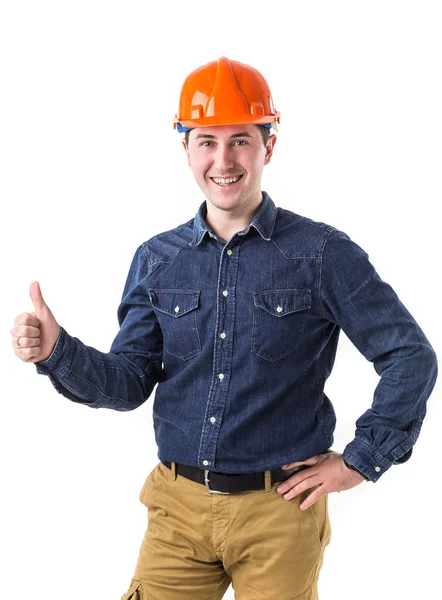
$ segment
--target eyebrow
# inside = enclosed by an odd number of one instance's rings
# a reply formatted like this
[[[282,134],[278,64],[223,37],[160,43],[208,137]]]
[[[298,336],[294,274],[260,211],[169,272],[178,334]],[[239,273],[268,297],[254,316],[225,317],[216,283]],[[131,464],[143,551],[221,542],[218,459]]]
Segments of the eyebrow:
[[[240,137],[245,137],[253,139],[253,136],[246,132],[243,132],[231,135],[229,139]],[[206,138],[212,139],[216,139],[216,135],[200,133],[195,137],[195,139]]]

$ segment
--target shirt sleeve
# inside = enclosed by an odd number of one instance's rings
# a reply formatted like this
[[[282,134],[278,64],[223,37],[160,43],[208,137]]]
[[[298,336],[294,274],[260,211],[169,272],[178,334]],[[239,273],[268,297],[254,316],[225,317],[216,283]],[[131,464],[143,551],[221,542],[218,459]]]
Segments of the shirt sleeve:
[[[161,330],[152,307],[147,289],[148,263],[145,245],[140,245],[136,251],[131,264],[117,313],[120,328],[107,354],[85,344],[77,338],[70,335],[65,328],[61,327],[59,336],[51,354],[46,360],[34,363],[39,374],[47,375],[58,392],[70,400],[82,403],[93,408],[102,407],[122,411],[133,410],[142,404],[150,395],[154,387],[163,375],[162,363],[163,343]]]
[[[412,446],[417,440],[426,411],[426,403],[437,380],[438,366],[435,351],[420,327],[389,284],[382,280],[369,259],[369,255],[346,234],[338,230],[333,230],[326,241],[323,254],[320,293],[323,315],[328,320],[337,324],[367,360],[371,361],[376,372],[381,378],[375,389],[372,405],[356,422],[355,438],[344,448],[343,457],[374,483],[393,464],[404,462],[410,457]]]

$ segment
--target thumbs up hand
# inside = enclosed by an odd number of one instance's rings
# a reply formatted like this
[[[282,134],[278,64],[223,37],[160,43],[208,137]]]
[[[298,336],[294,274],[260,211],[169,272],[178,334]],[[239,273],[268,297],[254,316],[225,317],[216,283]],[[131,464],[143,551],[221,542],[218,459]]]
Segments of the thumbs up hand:
[[[33,281],[30,286],[30,295],[35,310],[30,313],[26,312],[19,315],[15,319],[15,324],[14,328],[10,330],[12,337],[12,344],[16,355],[25,362],[40,362],[45,360],[51,355],[60,332],[60,327],[43,298],[38,281]]]

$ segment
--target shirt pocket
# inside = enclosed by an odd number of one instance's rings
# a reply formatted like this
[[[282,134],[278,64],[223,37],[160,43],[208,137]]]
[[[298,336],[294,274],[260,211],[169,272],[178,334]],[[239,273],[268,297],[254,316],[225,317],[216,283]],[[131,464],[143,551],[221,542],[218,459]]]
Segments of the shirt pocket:
[[[253,292],[253,318],[251,348],[251,352],[270,362],[274,362],[293,351],[300,344],[302,340],[311,306],[311,289],[293,288],[295,289],[274,289]]]
[[[188,360],[201,352],[201,342],[198,329],[197,318],[197,309],[199,305],[200,290],[167,289],[148,289],[152,305],[156,310],[156,314],[163,333],[163,346],[165,351],[184,360]]]

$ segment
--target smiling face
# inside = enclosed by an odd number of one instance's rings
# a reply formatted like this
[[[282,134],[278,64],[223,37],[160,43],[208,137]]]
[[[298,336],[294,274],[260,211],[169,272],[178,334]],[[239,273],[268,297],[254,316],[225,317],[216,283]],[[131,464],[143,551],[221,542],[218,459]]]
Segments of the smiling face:
[[[195,128],[190,131],[188,145],[183,141],[189,165],[199,186],[208,202],[215,208],[228,212],[246,210],[258,205],[262,200],[261,185],[261,178],[264,165],[269,163],[276,140],[276,135],[270,135],[264,147],[262,134],[256,125],[236,125],[205,127]]]

